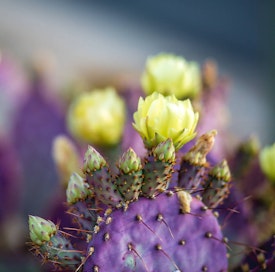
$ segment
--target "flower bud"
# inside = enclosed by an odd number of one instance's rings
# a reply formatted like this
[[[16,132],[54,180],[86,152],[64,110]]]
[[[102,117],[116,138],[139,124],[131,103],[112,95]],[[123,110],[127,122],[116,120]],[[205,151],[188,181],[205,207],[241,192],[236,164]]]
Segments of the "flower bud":
[[[174,162],[175,160],[175,148],[171,139],[167,139],[167,140],[158,144],[153,150],[153,154],[158,160],[166,162]]]
[[[145,146],[150,149],[157,146],[161,142],[165,141],[169,138],[172,140],[176,150],[180,149],[183,145],[193,139],[196,134],[195,130],[199,116],[197,112],[195,113],[189,98],[183,101],[177,100],[174,95],[165,97],[161,94],[155,92],[151,95],[145,98],[145,100],[141,97],[138,104],[138,108],[134,115],[134,121],[133,126],[139,133],[143,139]]]
[[[136,172],[140,170],[141,170],[142,167],[140,158],[137,155],[132,148],[129,148],[122,156],[119,161],[118,168],[125,174],[132,172]]]
[[[141,82],[144,92],[148,95],[156,91],[165,95],[169,95],[174,94],[178,98],[193,97],[197,95],[201,88],[201,78],[199,66],[194,62],[187,62],[184,58],[170,54],[160,54],[153,57],[148,58],[146,63],[146,67],[141,79]]]
[[[108,145],[115,145],[120,141],[122,136],[126,115],[125,103],[116,93],[114,89],[110,87],[102,90],[97,89],[92,92],[81,94],[72,104],[69,109],[68,116],[68,127],[73,136],[80,140],[97,145],[105,146]]]
[[[33,243],[38,244],[36,245],[41,245],[45,242],[48,242],[52,236],[56,233],[57,229],[56,225],[51,221],[50,220],[46,220],[40,217],[36,216],[31,216],[30,214],[29,219],[29,227],[30,237]]]
[[[259,159],[261,168],[264,173],[267,177],[269,179],[274,182],[275,182],[275,142],[273,145],[264,147],[260,152]]]
[[[83,171],[84,173],[88,173],[93,172],[102,168],[107,164],[105,160],[101,154],[95,150],[92,146],[88,146],[88,148],[85,154],[84,160]]]

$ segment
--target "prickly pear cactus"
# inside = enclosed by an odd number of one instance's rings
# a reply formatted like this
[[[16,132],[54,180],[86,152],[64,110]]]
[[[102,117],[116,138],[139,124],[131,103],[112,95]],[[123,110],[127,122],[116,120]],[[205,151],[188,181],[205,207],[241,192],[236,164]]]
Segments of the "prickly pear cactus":
[[[30,216],[30,230],[34,254],[42,256],[43,260],[51,262],[60,269],[67,269],[89,271],[187,271],[227,271],[227,239],[223,237],[217,218],[200,199],[198,191],[196,198],[187,191],[191,189],[193,193],[195,188],[184,188],[182,179],[173,187],[169,185],[174,170],[175,158],[175,150],[172,139],[168,139],[149,150],[146,158],[140,159],[132,149],[127,150],[121,157],[117,165],[118,171],[112,174],[106,161],[93,147],[89,146],[84,159],[83,168],[84,178],[74,173],[69,180],[67,191],[67,200],[69,208],[69,212],[78,223],[79,228],[66,228],[75,234],[67,234],[52,222],[38,217]],[[217,196],[206,193],[208,189],[203,189],[202,200],[205,194],[208,202],[211,198],[211,206],[216,200],[218,204],[226,193],[225,186],[228,182],[228,169],[223,163],[212,169],[212,174],[196,177],[201,188],[207,184],[212,184],[215,178],[219,181],[216,189],[221,193]],[[215,133],[209,133],[200,137],[196,145],[208,145],[212,146]],[[205,162],[206,147],[197,150],[197,158]],[[78,236],[79,242],[74,247],[69,239],[71,235]],[[79,248],[83,241],[87,243],[85,250]],[[191,161],[187,171],[193,171],[193,166]],[[227,179],[221,182],[225,172]]]
[[[73,173],[69,180],[66,193],[68,209],[74,223],[73,227],[61,228],[50,221],[30,215],[29,223],[32,251],[44,261],[52,263],[57,269],[90,272],[114,271],[131,272],[159,272],[208,271],[219,272],[228,270],[228,252],[230,242],[223,234],[215,210],[227,197],[230,191],[231,183],[230,170],[225,160],[215,161],[215,166],[208,162],[207,156],[213,146],[217,132],[213,130],[200,136],[187,153],[181,148],[196,137],[199,112],[195,112],[190,99],[178,100],[175,95],[167,95],[167,88],[175,85],[174,73],[169,72],[163,94],[154,92],[150,95],[139,100],[137,110],[133,116],[133,127],[141,136],[146,154],[140,158],[132,145],[117,160],[116,165],[108,163],[108,159],[100,154],[94,147],[89,146],[85,155],[81,174]],[[188,65],[186,80],[179,86],[182,91],[189,91],[188,78],[197,78],[197,70]],[[186,63],[183,59],[174,60],[169,67],[184,67],[180,65],[173,65],[178,61]],[[168,72],[161,60],[159,69]],[[146,85],[155,80],[149,76],[146,80]],[[181,75],[182,71],[177,71],[183,80]]]

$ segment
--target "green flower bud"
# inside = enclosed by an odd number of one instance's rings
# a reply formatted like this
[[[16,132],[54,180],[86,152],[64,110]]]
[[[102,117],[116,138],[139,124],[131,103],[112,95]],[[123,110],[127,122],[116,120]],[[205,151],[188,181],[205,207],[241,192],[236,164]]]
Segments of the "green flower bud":
[[[153,153],[154,157],[161,161],[168,162],[174,162],[175,160],[175,148],[171,139],[170,138],[165,141],[158,144],[156,148],[153,149]]]
[[[43,218],[36,216],[31,216],[30,214],[29,219],[29,227],[30,237],[33,243],[38,244],[36,245],[41,245],[45,242],[48,242],[53,235],[57,232],[57,228],[55,224],[52,221],[43,219]]]
[[[72,104],[69,109],[68,116],[68,127],[73,136],[80,140],[97,145],[105,146],[118,144],[121,139],[124,127],[126,116],[125,102],[119,97],[114,89],[110,87],[102,90],[97,89],[89,93],[81,94]]]
[[[184,58],[170,54],[160,54],[153,57],[149,57],[146,63],[146,67],[141,79],[141,83],[145,93],[148,95],[156,91],[161,93],[165,95],[174,95],[178,98],[189,97],[193,97],[197,95],[201,88],[201,80],[200,69],[198,65],[194,62],[187,62]]]
[[[134,121],[133,126],[139,133],[143,139],[145,146],[150,149],[157,146],[161,142],[165,141],[169,138],[172,140],[176,150],[180,149],[183,145],[193,139],[196,134],[195,129],[198,122],[199,114],[194,112],[192,105],[189,99],[183,101],[177,100],[174,95],[165,97],[161,94],[155,92],[151,95],[145,98],[145,100],[141,97],[138,104],[138,108],[134,115]]]
[[[85,200],[90,194],[89,187],[87,183],[85,183],[82,177],[76,173],[73,173],[70,178],[66,192],[67,200],[67,201],[69,204],[73,204],[81,200]]]
[[[92,146],[88,146],[88,148],[85,154],[84,158],[84,162],[83,169],[84,173],[88,173],[93,172],[102,168],[107,164],[105,160],[101,154],[95,150]]]
[[[125,174],[132,172],[136,172],[140,170],[141,170],[142,167],[140,158],[137,155],[132,148],[129,148],[126,152],[125,151],[119,161],[118,166],[121,171]]]
[[[224,180],[222,181],[229,182],[231,179],[231,175],[230,170],[228,164],[226,160],[223,160],[223,161],[215,166],[210,170],[209,175],[214,177],[219,180]]]
[[[264,173],[267,177],[269,179],[274,182],[275,182],[275,142],[273,145],[264,147],[260,152],[259,159],[261,168]]]

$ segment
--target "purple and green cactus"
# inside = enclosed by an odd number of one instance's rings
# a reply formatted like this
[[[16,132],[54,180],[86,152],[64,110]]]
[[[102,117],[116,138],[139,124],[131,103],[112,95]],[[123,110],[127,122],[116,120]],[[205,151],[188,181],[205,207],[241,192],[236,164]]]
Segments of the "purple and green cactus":
[[[173,174],[176,161],[176,151],[193,138],[198,116],[194,113],[189,100],[180,104],[174,97],[152,94],[147,101],[141,100],[135,118],[135,127],[139,132],[147,149],[147,155],[140,159],[132,149],[128,149],[120,158],[117,164],[117,171],[112,171],[104,157],[90,145],[84,157],[83,169],[84,177],[74,174],[70,178],[67,190],[67,200],[69,211],[78,227],[61,230],[53,222],[30,215],[29,224],[34,254],[42,256],[43,261],[52,262],[58,269],[67,269],[89,271],[156,271],[226,271],[228,267],[227,249],[228,245],[227,239],[223,237],[218,221],[211,209],[222,202],[227,197],[230,180],[230,172],[225,161],[212,168],[209,165],[206,172],[196,176],[198,191],[196,195],[192,196],[196,188],[185,186],[185,179],[181,177],[175,186],[170,183]],[[207,166],[206,156],[213,145],[215,132],[211,132],[200,137],[195,146],[186,157],[189,161],[189,166],[185,165],[188,174],[198,165],[202,167]],[[174,120],[177,109],[185,118],[181,125],[176,121],[169,123],[162,124],[161,120],[150,121],[150,126],[144,126],[144,120],[148,119],[143,113],[155,115],[154,111],[159,111],[155,105],[166,103],[168,108],[167,113]],[[70,235],[78,236],[79,240],[73,245],[70,241]],[[76,231],[66,235],[65,230]],[[86,250],[83,250],[83,240],[86,244]],[[167,127],[169,135],[165,131],[163,126]],[[205,205],[209,203],[210,209]],[[204,204],[200,199],[205,200]]]
[[[86,252],[73,247],[66,235],[51,222],[37,217],[30,216],[30,231],[35,253],[43,256],[43,260],[51,262],[60,268],[83,269],[83,271],[131,271],[187,271],[227,271],[227,240],[223,236],[216,216],[197,197],[193,197],[183,188],[169,186],[175,159],[175,149],[171,140],[159,143],[141,162],[133,150],[126,151],[122,156],[118,164],[119,174],[115,175],[111,174],[105,159],[90,146],[86,153],[83,168],[86,178],[73,174],[69,182],[67,192],[67,200],[70,212],[78,223],[80,228],[75,231],[80,234],[79,241],[87,240],[87,247]],[[57,244],[61,250],[56,250]],[[212,171],[216,173],[216,167]]]
[[[226,94],[225,83],[218,78],[215,65],[209,62],[205,66],[201,80],[197,80],[198,68],[194,69],[181,59],[174,58],[167,67],[181,68],[174,76],[162,62],[170,55],[164,55],[164,59],[147,66],[147,74],[156,66],[156,74],[143,76],[143,85],[147,87],[160,86],[162,93],[154,93],[154,88],[146,91],[151,95],[140,99],[133,120],[133,126],[141,138],[136,146],[136,137],[132,137],[124,146],[126,151],[115,161],[90,145],[85,154],[81,172],[74,173],[68,178],[67,195],[67,215],[71,215],[72,223],[67,226],[34,216],[29,216],[29,225],[32,251],[44,261],[52,264],[56,269],[89,272],[109,271],[138,272],[169,271],[173,272],[188,271],[228,271],[235,263],[227,259],[239,253],[232,252],[237,244],[241,246],[240,251],[249,248],[247,242],[255,234],[254,229],[250,228],[251,206],[242,204],[246,199],[240,186],[233,185],[233,181],[243,178],[238,171],[247,167],[250,161],[242,160],[237,156],[228,164],[224,157],[227,153],[224,144],[228,138],[224,136],[226,124],[226,113],[220,114],[218,119],[216,112],[225,106]],[[172,88],[178,88],[186,93],[180,94],[180,98],[188,97],[193,100],[177,100]],[[77,133],[87,132],[86,122],[81,122],[81,129],[74,127]],[[217,130],[219,135],[218,148],[213,153],[214,142],[217,138]],[[168,73],[163,84],[162,73]],[[176,79],[180,79],[180,85],[176,86]],[[243,237],[244,241],[239,242],[235,240]],[[191,79],[195,78],[193,84],[188,84]],[[196,139],[197,131],[201,136]],[[95,138],[99,135],[87,135]],[[268,257],[268,262],[275,261]],[[233,171],[231,181],[231,164]],[[241,252],[238,259],[245,253]],[[186,76],[181,75],[186,70]],[[138,153],[142,149],[142,156]]]

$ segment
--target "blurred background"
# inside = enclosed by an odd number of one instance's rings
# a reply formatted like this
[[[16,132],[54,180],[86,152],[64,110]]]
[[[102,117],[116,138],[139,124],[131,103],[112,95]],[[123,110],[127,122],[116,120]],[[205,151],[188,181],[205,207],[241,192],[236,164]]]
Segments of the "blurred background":
[[[116,1],[115,5],[112,1],[9,1],[1,0],[0,19],[0,39],[2,48],[11,52],[24,61],[29,60],[34,54],[45,50],[53,54],[57,66],[52,76],[59,81],[67,80],[79,73],[80,69],[90,69],[93,73],[120,74],[139,74],[143,67],[146,57],[161,52],[173,52],[184,56],[189,60],[202,62],[207,58],[212,57],[217,61],[222,72],[230,77],[232,81],[230,104],[232,108],[232,129],[242,136],[253,131],[257,131],[264,142],[271,142],[275,136],[268,133],[274,131],[274,123],[272,119],[274,97],[271,84],[273,55],[272,44],[274,40],[274,25],[272,9],[272,1],[243,0],[239,1],[182,1],[178,0],[168,1]]]
[[[57,178],[51,158],[51,140],[59,133],[66,133],[62,112],[50,109],[38,99],[40,104],[32,103],[21,105],[21,100],[26,102],[25,94],[36,88],[49,88],[50,95],[60,95],[72,81],[85,76],[96,85],[112,84],[114,82],[125,85],[138,84],[147,57],[162,52],[174,53],[202,64],[207,58],[212,58],[218,63],[220,72],[228,78],[230,83],[229,105],[230,111],[230,131],[242,139],[253,133],[258,135],[262,145],[274,143],[275,139],[275,127],[274,58],[275,46],[273,1],[248,0],[218,1],[193,1],[175,0],[165,1],[155,0],[147,1],[143,0],[135,1],[117,0],[93,1],[49,0],[45,1],[25,0],[16,1],[0,0],[0,60],[8,65],[8,72],[4,69],[0,70],[0,81],[5,72],[9,79],[0,95],[1,137],[12,138],[11,147],[20,150],[19,162],[23,158],[25,165],[18,163],[18,172],[23,178],[9,190],[11,194],[10,200],[22,191],[18,203],[13,203],[17,212],[15,217],[8,218],[3,229],[13,225],[15,229],[11,237],[7,238],[10,249],[6,251],[6,244],[1,248],[0,263],[0,271],[23,271],[23,267],[8,266],[25,234],[26,216],[31,213],[46,213],[45,204],[53,195],[45,194],[36,201],[35,193],[39,190],[54,191]],[[45,106],[56,122],[51,129],[41,125],[39,134],[29,135],[31,128],[36,125],[35,120],[25,124],[26,118],[8,107],[18,107],[17,102],[24,109],[34,109],[28,116],[32,116]],[[29,69],[32,65],[36,69],[44,69],[46,84],[31,86]],[[39,153],[41,161],[27,163],[26,156],[36,153],[40,146],[44,135],[44,150]],[[40,271],[31,258],[24,271]],[[3,94],[6,86],[11,86],[14,91],[12,99]],[[23,179],[32,176],[27,189]],[[27,140],[32,144],[32,150],[25,148]],[[7,161],[6,151],[1,150],[3,159]],[[37,179],[45,179],[45,183],[37,185]],[[46,139],[44,130],[53,132]],[[5,174],[6,165],[1,176],[11,176],[10,172]],[[25,263],[25,257],[19,257],[18,262]],[[34,167],[40,175],[31,174]],[[35,137],[41,142],[34,145]],[[11,158],[11,164],[15,166],[15,159]],[[39,67],[39,61],[43,62],[43,68]],[[2,202],[3,210],[6,204]]]

